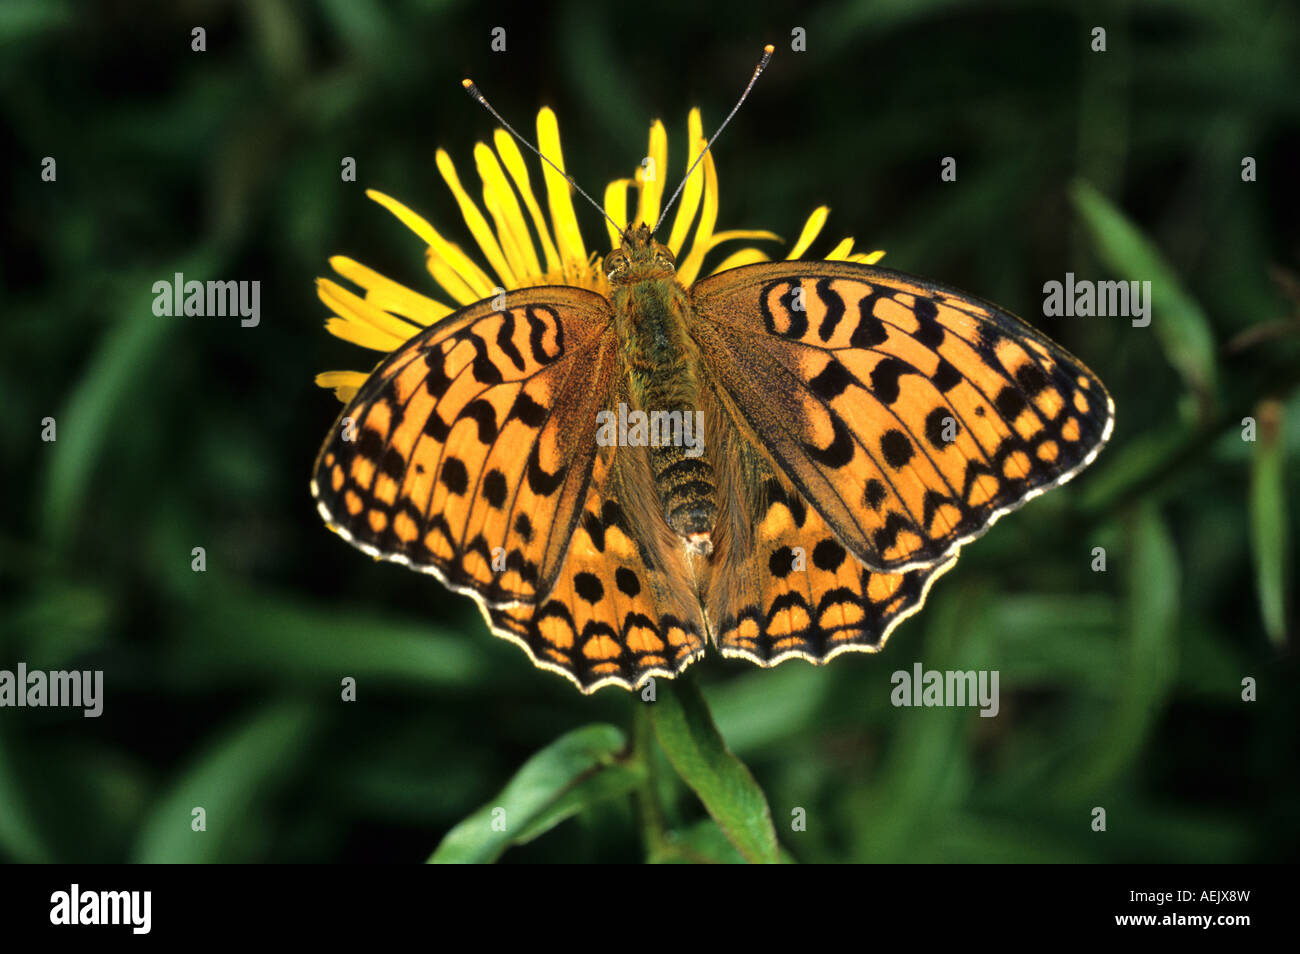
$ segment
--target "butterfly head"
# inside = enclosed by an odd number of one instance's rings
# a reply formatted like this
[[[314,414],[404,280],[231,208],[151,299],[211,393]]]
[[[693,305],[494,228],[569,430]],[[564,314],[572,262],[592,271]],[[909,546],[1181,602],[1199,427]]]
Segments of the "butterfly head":
[[[607,277],[611,284],[630,284],[641,281],[671,277],[675,272],[675,257],[669,248],[654,239],[651,229],[643,223],[624,232],[621,247],[605,256],[604,266]]]

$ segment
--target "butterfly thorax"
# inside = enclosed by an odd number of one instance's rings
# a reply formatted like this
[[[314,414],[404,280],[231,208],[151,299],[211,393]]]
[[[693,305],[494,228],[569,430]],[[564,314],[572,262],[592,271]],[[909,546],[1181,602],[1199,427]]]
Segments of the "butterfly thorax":
[[[716,519],[716,484],[713,469],[703,451],[705,436],[701,431],[700,355],[688,331],[689,296],[675,276],[675,263],[671,251],[653,239],[648,228],[643,225],[626,233],[621,249],[608,255],[605,266],[610,283],[617,331],[621,345],[628,409],[646,414],[649,459],[663,512],[670,527],[695,551],[707,553],[711,548],[710,536]]]

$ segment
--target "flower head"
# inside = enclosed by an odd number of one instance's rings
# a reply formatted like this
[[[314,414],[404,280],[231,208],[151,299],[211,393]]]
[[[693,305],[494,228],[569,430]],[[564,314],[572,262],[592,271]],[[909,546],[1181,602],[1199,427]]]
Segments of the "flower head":
[[[334,272],[364,291],[363,297],[328,278],[318,279],[318,296],[334,313],[325,325],[330,333],[363,347],[387,353],[456,309],[507,290],[540,285],[570,285],[608,294],[601,254],[588,251],[577,223],[569,182],[546,162],[542,166],[549,220],[536,198],[522,153],[507,132],[497,129],[491,147],[476,143],[473,157],[482,186],[482,208],[466,190],[448,153],[439,149],[435,164],[456,199],[488,270],[437,231],[428,221],[389,195],[368,189],[367,196],[385,207],[426,244],[426,265],[440,290],[440,298],[427,297],[342,255],[329,259]],[[676,278],[688,288],[699,276],[707,254],[724,243],[745,240],[779,241],[779,236],[764,230],[715,231],[718,209],[718,178],[711,153],[707,153],[686,183],[665,244],[677,259]],[[662,173],[667,167],[667,135],[661,120],[651,124],[647,157],[632,179],[614,179],[605,189],[606,228],[611,250],[620,247],[622,230],[635,223],[656,224],[664,197]],[[538,148],[562,170],[564,166],[557,121],[550,108],[543,108],[537,119]],[[333,389],[341,401],[349,401],[368,375],[361,371],[329,371],[316,376],[316,384]],[[786,258],[800,258],[824,226],[829,209],[822,205],[811,214]],[[746,246],[729,253],[711,273],[770,259],[759,247]],[[693,109],[688,117],[689,169],[706,147],[699,109]],[[845,238],[824,258],[874,263],[885,253],[853,253],[853,239]],[[629,221],[628,198],[635,189],[635,212]]]

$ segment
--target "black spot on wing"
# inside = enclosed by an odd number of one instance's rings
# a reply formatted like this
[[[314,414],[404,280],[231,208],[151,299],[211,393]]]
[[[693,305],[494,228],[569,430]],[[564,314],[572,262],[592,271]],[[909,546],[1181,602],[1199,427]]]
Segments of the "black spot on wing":
[[[534,358],[539,364],[546,365],[558,359],[564,353],[563,327],[558,315],[553,309],[545,306],[529,306],[525,312],[530,328],[530,348]],[[554,352],[547,352],[545,346],[547,330],[554,332]],[[549,320],[543,321],[538,313],[544,313]]]
[[[911,372],[911,368],[899,359],[892,357],[886,357],[879,362],[873,370],[871,376],[871,390],[874,396],[887,405],[891,405],[897,401],[900,395],[900,389],[899,380],[903,374]]]
[[[885,432],[880,441],[881,450],[887,463],[895,469],[900,469],[910,461],[914,453],[912,443],[903,432],[897,429],[890,429]]]
[[[615,572],[615,581],[619,591],[633,598],[641,592],[641,584],[636,574],[631,570],[625,567],[618,567]]]
[[[831,288],[831,279],[823,278],[817,281],[814,287],[819,298],[825,309],[825,313],[818,330],[819,337],[824,342],[829,342],[846,311],[843,299]]]
[[[500,371],[492,360],[487,343],[478,334],[472,334],[468,337],[475,351],[475,356],[471,365],[472,374],[478,383],[489,386],[499,384],[504,380]]]
[[[406,470],[406,460],[395,448],[389,447],[384,454],[381,466],[381,471],[390,478],[400,481]]]
[[[500,470],[493,468],[483,477],[483,491],[484,497],[492,508],[500,510],[507,493],[507,486],[505,476]]]
[[[439,399],[445,394],[451,383],[451,378],[446,375],[444,367],[442,354],[433,354],[424,356],[427,372],[423,380],[426,387],[435,400]]]
[[[962,376],[952,364],[945,359],[941,357],[933,377],[932,382],[940,392],[946,393],[962,381]]]
[[[812,559],[815,566],[823,571],[834,572],[842,565],[847,555],[846,551],[842,545],[829,537],[820,541],[813,550]]]
[[[946,437],[945,431],[949,431],[954,440],[961,427],[946,407],[938,407],[930,411],[925,422],[925,435],[933,447],[940,450],[946,449],[950,442]]]
[[[783,579],[792,572],[794,559],[793,550],[788,546],[781,546],[773,551],[769,559],[768,568],[770,574],[777,579]]]
[[[996,410],[1002,418],[1008,422],[1013,422],[1027,406],[1023,392],[1013,386],[1006,386],[1001,389],[994,403]]]
[[[480,398],[472,401],[464,407],[458,416],[459,419],[471,419],[477,424],[478,438],[483,444],[490,444],[496,440],[498,433],[495,409],[491,403]]]
[[[804,449],[814,461],[828,467],[838,469],[848,464],[854,458],[854,443],[850,431],[837,414],[831,412],[829,416],[831,421],[833,436],[827,447],[823,448],[811,443],[803,442]]]
[[[936,350],[943,342],[946,334],[944,329],[937,319],[937,307],[933,301],[927,298],[917,298],[913,307],[913,311],[918,323],[918,329],[913,335],[918,342],[932,350]]]
[[[599,579],[590,572],[583,571],[576,574],[573,579],[575,592],[584,600],[593,605],[600,601],[604,595],[604,588]]]
[[[530,490],[537,496],[548,497],[554,494],[562,484],[567,470],[567,465],[562,465],[554,472],[547,472],[540,462],[540,443],[534,443],[526,464],[526,475]]]
[[[1026,362],[1017,370],[1015,377],[1017,382],[1027,395],[1032,397],[1042,391],[1049,383],[1047,376],[1037,364],[1030,362]]]
[[[887,496],[887,491],[883,483],[875,478],[870,478],[867,483],[864,490],[863,501],[869,509],[876,511]]]
[[[356,453],[368,460],[374,462],[378,460],[385,447],[385,442],[378,432],[370,428],[362,428],[360,437],[356,443]]]
[[[516,324],[514,315],[511,311],[502,312],[503,320],[496,337],[496,344],[511,362],[518,371],[523,372],[526,368],[526,362],[513,340]]]
[[[422,430],[424,434],[432,438],[439,443],[445,443],[450,435],[451,426],[442,419],[435,407],[430,412],[424,423]]]
[[[468,474],[465,465],[458,457],[448,456],[443,462],[440,474],[440,481],[453,495],[463,495],[468,487]]]
[[[849,384],[853,383],[854,378],[838,360],[832,358],[828,363],[809,383],[810,388],[815,395],[825,401],[832,400],[842,394]]]
[[[879,297],[878,293],[873,292],[858,301],[858,320],[850,339],[850,346],[857,348],[871,348],[886,342],[888,335],[884,323],[874,315],[875,304]]]
[[[528,427],[535,429],[540,427],[546,420],[548,409],[531,398],[527,393],[520,391],[516,398],[506,419],[518,419]]]

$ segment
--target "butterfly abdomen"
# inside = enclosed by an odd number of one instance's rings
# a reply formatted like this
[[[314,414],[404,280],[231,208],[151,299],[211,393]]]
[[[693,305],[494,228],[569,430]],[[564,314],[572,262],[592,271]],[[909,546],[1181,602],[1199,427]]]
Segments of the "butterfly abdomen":
[[[671,528],[692,548],[707,553],[711,547],[709,538],[717,518],[715,473],[704,452],[703,413],[700,405],[699,350],[687,332],[686,313],[689,304],[685,291],[673,280],[652,279],[617,288],[614,298],[616,319],[626,361],[627,383],[631,407],[647,415],[649,460],[664,516]]]

